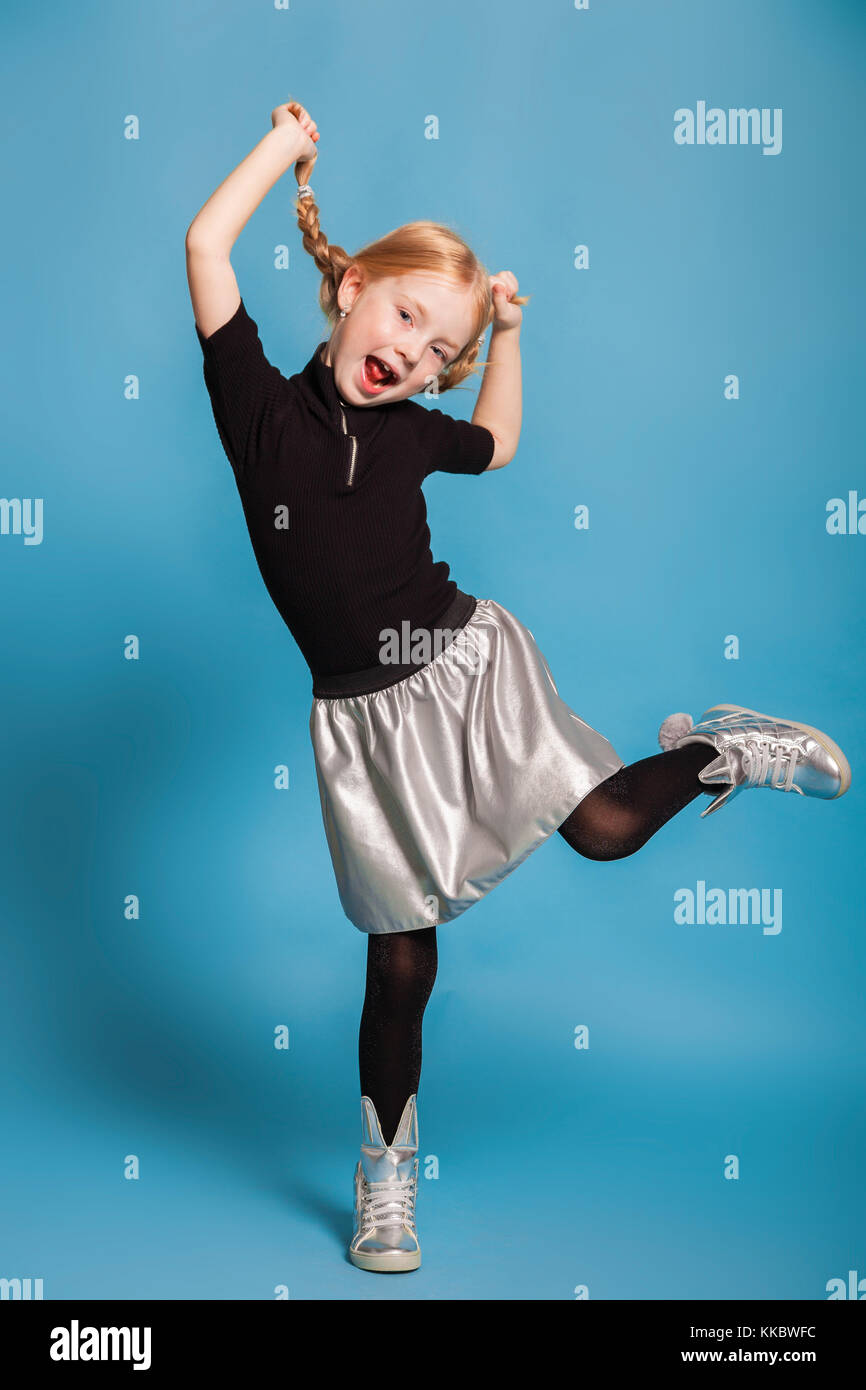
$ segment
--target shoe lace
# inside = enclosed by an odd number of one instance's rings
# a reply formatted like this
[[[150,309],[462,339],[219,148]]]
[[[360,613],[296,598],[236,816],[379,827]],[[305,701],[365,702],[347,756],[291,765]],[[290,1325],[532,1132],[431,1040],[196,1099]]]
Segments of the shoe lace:
[[[745,740],[743,766],[750,786],[769,784],[772,788],[780,788],[787,792],[791,790],[799,758],[804,755],[804,750],[798,744],[758,735]],[[783,765],[787,761],[787,770],[783,776]]]
[[[361,1174],[361,1205],[360,1220],[362,1229],[397,1224],[414,1223],[414,1209],[416,1186],[416,1171],[409,1178],[402,1180],[390,1180],[381,1184],[369,1184]]]

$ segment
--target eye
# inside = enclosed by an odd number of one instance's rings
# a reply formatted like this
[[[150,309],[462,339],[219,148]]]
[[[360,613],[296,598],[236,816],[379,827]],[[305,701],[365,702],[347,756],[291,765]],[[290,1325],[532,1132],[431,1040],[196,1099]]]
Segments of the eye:
[[[433,351],[438,353],[443,363],[447,361],[448,354],[440,348],[434,347]],[[411,322],[411,314],[403,308],[398,307],[397,312],[402,315],[405,315],[404,322],[408,320]]]

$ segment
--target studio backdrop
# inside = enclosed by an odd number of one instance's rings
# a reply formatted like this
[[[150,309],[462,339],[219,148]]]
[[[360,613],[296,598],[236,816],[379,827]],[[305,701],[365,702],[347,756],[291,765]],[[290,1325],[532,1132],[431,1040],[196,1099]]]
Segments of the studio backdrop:
[[[693,0],[410,5],[220,0],[39,7],[10,0],[3,8],[6,324],[2,501],[3,653],[0,1285],[6,1298],[820,1299],[866,1295],[863,838],[865,482],[862,453],[863,309],[862,71],[866,14],[854,0],[700,3]],[[367,940],[342,913],[325,837],[309,733],[311,674],[263,586],[205,387],[185,273],[184,232],[208,196],[269,129],[271,108],[294,97],[321,131],[314,181],[323,230],[349,253],[404,222],[425,217],[456,228],[492,273],[512,271],[523,295],[523,422],[518,452],[507,468],[477,477],[435,475],[424,484],[434,551],[463,590],[505,605],[533,632],[563,699],[629,762],[657,753],[661,719],[728,701],[830,730],[854,769],[850,793],[831,804],[761,788],[704,819],[699,797],[635,855],[611,864],[579,857],[556,835],[462,917],[439,927],[439,976],[425,1017],[419,1195],[426,1263],[413,1279],[369,1280],[345,1260],[358,1125],[357,1033]],[[237,239],[231,263],[269,359],[289,377],[327,335],[316,267],[300,244],[290,169]],[[478,388],[471,379],[440,407],[469,420]]]

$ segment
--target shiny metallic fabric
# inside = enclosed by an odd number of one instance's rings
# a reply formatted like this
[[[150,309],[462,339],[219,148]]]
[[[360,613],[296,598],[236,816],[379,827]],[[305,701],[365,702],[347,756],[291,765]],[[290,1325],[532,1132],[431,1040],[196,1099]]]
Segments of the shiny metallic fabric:
[[[555,831],[584,796],[625,764],[608,740],[576,715],[559,695],[548,665],[529,631],[512,613],[491,599],[479,599],[469,620],[428,664],[387,688],[344,698],[313,698],[310,723],[324,825],[345,916],[363,933],[383,933],[424,928],[454,919],[495,887]]]
[[[824,732],[802,723],[784,720],[735,705],[724,704],[709,708],[686,734],[677,740],[676,746],[705,741],[715,748],[719,756],[699,772],[699,779],[709,786],[721,783],[732,784],[701,813],[702,817],[718,809],[747,787],[766,787],[824,799],[833,799],[842,795],[851,784],[851,769],[842,751]]]
[[[351,1262],[360,1268],[376,1272],[404,1272],[421,1266],[421,1255],[415,1223],[418,1165],[417,1095],[413,1093],[407,1100],[391,1146],[385,1144],[375,1106],[368,1096],[361,1097],[362,1119],[361,1157],[356,1167],[354,1186],[354,1229],[348,1252]]]

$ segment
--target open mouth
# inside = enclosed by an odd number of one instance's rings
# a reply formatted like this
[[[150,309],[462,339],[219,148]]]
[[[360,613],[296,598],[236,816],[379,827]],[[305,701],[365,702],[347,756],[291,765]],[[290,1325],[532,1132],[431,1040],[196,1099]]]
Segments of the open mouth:
[[[399,379],[387,364],[373,355],[368,355],[363,361],[363,373],[364,383],[367,390],[374,393],[379,392],[396,383]]]

